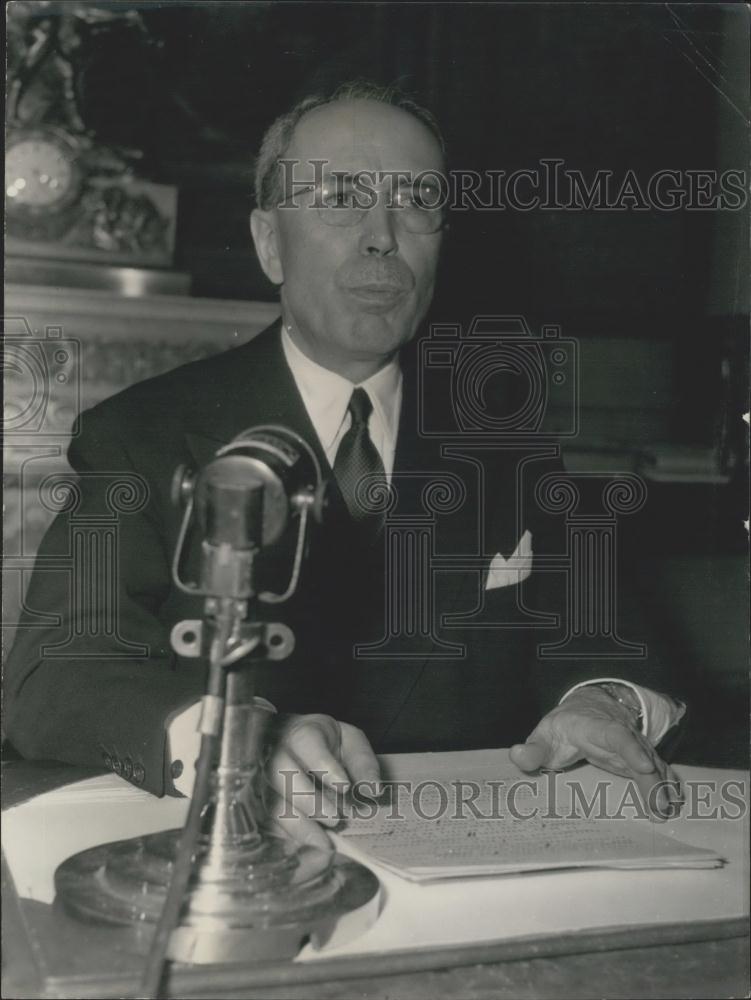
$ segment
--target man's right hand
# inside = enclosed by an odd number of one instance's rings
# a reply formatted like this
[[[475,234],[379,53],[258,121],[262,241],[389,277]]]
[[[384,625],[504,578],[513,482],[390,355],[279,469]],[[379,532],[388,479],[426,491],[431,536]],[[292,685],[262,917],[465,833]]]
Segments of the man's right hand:
[[[333,827],[338,823],[337,800],[357,783],[365,783],[365,790],[377,795],[380,772],[378,761],[364,733],[355,727],[323,714],[281,716],[274,720],[275,728],[266,773],[272,794],[268,797],[270,817],[277,830],[301,843],[331,851],[331,842],[322,826]]]

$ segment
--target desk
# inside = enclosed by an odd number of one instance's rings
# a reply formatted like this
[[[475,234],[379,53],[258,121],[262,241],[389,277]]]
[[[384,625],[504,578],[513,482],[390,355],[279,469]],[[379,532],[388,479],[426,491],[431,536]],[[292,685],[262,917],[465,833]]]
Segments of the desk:
[[[607,997],[726,997],[747,995],[749,984],[747,919],[730,919],[642,928],[608,928],[586,933],[529,936],[454,948],[412,950],[381,957],[367,956],[327,959],[305,964],[291,963],[217,969],[182,969],[171,974],[170,997],[351,998],[406,1000],[425,997],[476,1000],[483,998]],[[136,990],[138,965],[121,945],[120,932],[98,928],[83,928],[45,904],[17,898],[11,878],[4,871],[4,997],[117,997]],[[8,763],[4,770],[7,804],[33,791],[65,780],[66,770]]]

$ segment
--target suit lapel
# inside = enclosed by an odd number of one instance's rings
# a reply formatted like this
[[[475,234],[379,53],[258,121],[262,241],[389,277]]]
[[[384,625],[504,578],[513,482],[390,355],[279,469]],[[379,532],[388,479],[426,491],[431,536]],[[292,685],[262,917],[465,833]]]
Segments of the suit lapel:
[[[278,424],[299,434],[313,449],[324,471],[328,468],[326,457],[285,358],[281,342],[281,322],[280,318],[245,346],[217,358],[219,369],[215,385],[197,405],[186,421],[185,438],[191,453],[200,467],[211,460],[219,447],[244,431],[258,425]]]

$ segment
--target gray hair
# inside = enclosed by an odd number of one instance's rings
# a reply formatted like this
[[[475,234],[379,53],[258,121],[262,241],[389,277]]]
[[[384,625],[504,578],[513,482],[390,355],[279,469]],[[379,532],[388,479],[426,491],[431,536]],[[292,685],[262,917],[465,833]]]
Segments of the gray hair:
[[[273,207],[283,199],[278,161],[284,157],[291,142],[295,127],[303,116],[313,109],[339,101],[350,100],[368,100],[386,104],[403,110],[411,114],[425,125],[436,139],[445,157],[446,145],[436,118],[430,111],[413,100],[395,85],[384,86],[364,80],[357,80],[342,84],[329,96],[318,94],[306,97],[295,105],[291,110],[278,117],[265,132],[255,164],[255,187],[256,205],[265,210]]]

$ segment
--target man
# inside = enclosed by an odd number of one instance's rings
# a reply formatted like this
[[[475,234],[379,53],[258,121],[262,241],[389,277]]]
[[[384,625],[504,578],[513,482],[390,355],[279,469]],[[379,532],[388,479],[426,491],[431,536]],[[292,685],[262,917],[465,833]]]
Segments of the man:
[[[555,548],[556,522],[533,501],[534,485],[558,465],[539,458],[516,509],[517,462],[511,452],[492,451],[475,460],[452,457],[419,435],[420,408],[448,405],[418,394],[409,347],[431,302],[443,235],[443,214],[413,181],[445,171],[443,144],[429,114],[392,92],[349,87],[328,100],[310,99],[276,122],[267,133],[259,158],[252,235],[263,270],[280,289],[282,320],[243,347],[135,386],[83,415],[81,435],[70,445],[69,462],[82,475],[79,513],[94,515],[104,507],[106,485],[99,473],[140,475],[149,488],[144,509],[121,519],[117,634],[107,646],[80,631],[79,645],[66,659],[47,655],[73,613],[64,575],[35,573],[27,599],[28,608],[58,616],[62,628],[21,629],[7,668],[7,730],[21,754],[93,765],[103,763],[156,793],[190,788],[197,708],[205,679],[194,661],[180,659],[169,649],[169,631],[176,621],[200,616],[200,602],[177,591],[169,577],[179,518],[169,494],[172,471],[182,461],[200,466],[237,433],[258,423],[279,423],[300,433],[316,450],[334,485],[327,523],[315,534],[295,597],[272,611],[292,624],[298,642],[291,661],[257,668],[257,690],[280,710],[269,777],[281,796],[291,790],[279,775],[294,773],[292,812],[282,821],[297,838],[325,845],[325,834],[305,815],[315,771],[328,783],[378,779],[377,751],[516,744],[511,755],[520,769],[562,768],[582,759],[635,778],[645,797],[671,773],[654,748],[682,715],[682,705],[629,681],[652,681],[646,667],[613,684],[594,663],[540,663],[517,596],[522,583],[532,593],[534,558]],[[392,483],[399,497],[395,515],[424,519],[425,485],[436,476],[465,499],[434,518],[436,553],[459,558],[458,569],[432,577],[435,627],[416,637],[403,656],[390,656],[383,643],[385,607],[397,583],[385,548],[383,517],[358,508],[356,482],[365,475]],[[42,545],[46,555],[66,552],[68,512],[59,516]],[[264,561],[272,590],[290,568],[284,544]],[[496,553],[525,569],[493,586]],[[656,814],[668,815],[677,791],[662,787],[651,803]],[[148,655],[122,655],[120,639],[145,645]],[[195,537],[186,563],[195,569],[200,554]],[[356,201],[351,187],[364,177],[369,181]],[[476,563],[462,572],[461,559],[470,556]],[[82,620],[97,613],[83,603]],[[441,631],[450,613],[456,624]]]

